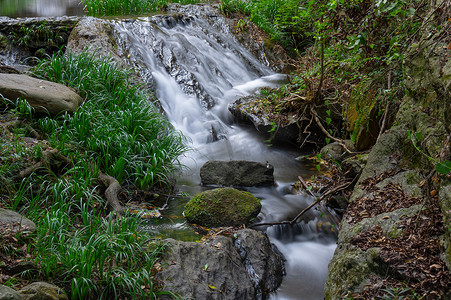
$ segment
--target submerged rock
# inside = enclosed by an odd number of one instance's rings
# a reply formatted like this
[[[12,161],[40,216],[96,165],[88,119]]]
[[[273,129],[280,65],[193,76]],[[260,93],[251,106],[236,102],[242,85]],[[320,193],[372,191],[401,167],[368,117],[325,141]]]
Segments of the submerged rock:
[[[228,226],[238,226],[249,223],[251,219],[256,217],[260,211],[261,207],[260,201],[249,192],[240,191],[233,188],[217,188],[219,189],[210,190],[197,194],[186,204],[184,213],[189,222],[203,226],[211,227]]]
[[[208,161],[201,167],[200,172],[201,180],[202,184],[207,185],[236,186],[269,186],[274,184],[274,167],[269,164],[265,164],[257,162],[237,160],[238,161]]]
[[[34,108],[36,113],[44,114],[57,115],[66,112],[73,113],[82,104],[83,100],[80,96],[71,89],[61,84],[34,78],[26,75],[14,74],[0,74],[0,93],[4,97],[13,101],[17,99],[24,99]]]
[[[217,236],[211,243],[206,244],[168,240],[168,248],[160,262],[163,270],[156,274],[155,278],[163,283],[164,290],[173,292],[189,299],[266,299],[271,291],[275,290],[281,283],[283,272],[283,261],[281,255],[271,245],[267,236],[263,233],[248,229],[237,232],[235,241],[232,237]]]

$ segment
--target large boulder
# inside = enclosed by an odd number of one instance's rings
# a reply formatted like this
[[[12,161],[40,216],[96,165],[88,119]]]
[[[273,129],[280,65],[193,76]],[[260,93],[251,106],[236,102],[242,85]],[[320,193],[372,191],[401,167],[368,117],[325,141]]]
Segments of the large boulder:
[[[44,282],[35,282],[26,286],[19,291],[22,296],[24,300],[67,300],[68,298],[63,289],[62,289],[55,285]]]
[[[261,202],[249,192],[240,191],[233,188],[217,188],[219,189],[210,190],[197,194],[186,204],[184,213],[189,222],[208,227],[231,226],[238,226],[249,223],[251,219],[257,216],[261,209]]]
[[[13,101],[20,99],[26,100],[35,109],[36,113],[42,114],[41,113],[53,115],[57,115],[66,112],[73,113],[82,104],[83,100],[79,95],[70,88],[61,84],[34,78],[26,75],[16,74],[0,74],[0,94],[4,97]]]
[[[36,225],[32,221],[16,212],[13,211],[0,208],[0,229],[4,227],[5,227],[13,231],[35,231],[36,227]]]
[[[249,161],[235,160],[237,161],[208,161],[201,167],[200,172],[201,180],[202,184],[207,185],[234,186],[269,186],[274,184],[274,169],[272,165]]]
[[[162,270],[156,274],[155,279],[163,283],[163,289],[178,294],[187,299],[264,299],[280,285],[284,271],[283,260],[280,254],[270,243],[268,238],[264,233],[248,229],[238,231],[234,238],[230,237],[218,236],[211,242],[206,244],[176,241],[171,239],[167,241],[168,248],[160,262]]]

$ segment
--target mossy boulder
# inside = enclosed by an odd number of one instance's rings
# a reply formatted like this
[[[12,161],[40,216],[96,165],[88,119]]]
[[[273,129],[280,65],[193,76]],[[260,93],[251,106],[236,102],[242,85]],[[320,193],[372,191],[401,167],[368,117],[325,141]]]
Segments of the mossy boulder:
[[[257,216],[261,209],[261,204],[259,200],[250,193],[231,188],[218,188],[200,193],[194,196],[185,206],[184,214],[189,222],[203,226],[211,227],[228,226],[248,224],[251,220]]]

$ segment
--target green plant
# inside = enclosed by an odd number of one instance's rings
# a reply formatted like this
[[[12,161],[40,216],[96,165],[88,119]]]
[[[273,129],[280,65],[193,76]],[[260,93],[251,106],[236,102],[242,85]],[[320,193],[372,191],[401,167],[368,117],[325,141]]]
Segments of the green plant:
[[[41,61],[35,69],[34,74],[46,79],[62,83],[75,88],[87,99],[74,115],[67,114],[62,116],[61,127],[57,128],[49,139],[63,153],[73,152],[67,143],[78,149],[76,164],[84,168],[92,168],[92,163],[101,170],[116,178],[122,183],[133,184],[140,188],[147,188],[157,184],[164,184],[168,182],[168,176],[177,165],[177,157],[186,150],[184,137],[172,127],[168,120],[159,113],[139,87],[128,82],[129,72],[121,69],[107,59],[95,59],[93,55],[83,53],[77,56],[71,55],[67,56],[59,55],[54,56],[49,60]],[[54,130],[56,126],[55,121],[45,119],[40,122],[40,127],[46,131]]]

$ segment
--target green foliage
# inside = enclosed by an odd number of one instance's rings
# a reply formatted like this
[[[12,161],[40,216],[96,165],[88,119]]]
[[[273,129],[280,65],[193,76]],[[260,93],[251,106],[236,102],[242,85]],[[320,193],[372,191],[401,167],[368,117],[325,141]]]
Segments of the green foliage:
[[[88,15],[99,17],[102,16],[112,16],[141,15],[158,11],[164,10],[170,2],[178,3],[183,4],[193,4],[205,2],[209,1],[183,0],[177,0],[173,1],[167,0],[82,0],[82,4],[84,5]]]
[[[130,83],[128,79],[131,74],[121,69],[107,59],[95,59],[93,55],[84,52],[80,55],[68,56],[58,55],[54,56],[49,60],[41,61],[34,70],[34,74],[51,81],[59,82],[77,89],[87,99],[74,115],[65,114],[61,119],[59,128],[54,120],[45,117],[38,122],[42,130],[49,132],[49,139],[55,148],[59,149],[63,154],[71,153],[76,156],[76,163],[84,168],[90,168],[94,165],[99,169],[116,178],[119,182],[133,184],[139,188],[147,188],[156,184],[167,183],[168,179],[167,175],[171,173],[176,165],[178,156],[186,150],[184,137],[174,129],[167,119],[159,113],[139,87]],[[73,154],[73,146],[78,150]]]

